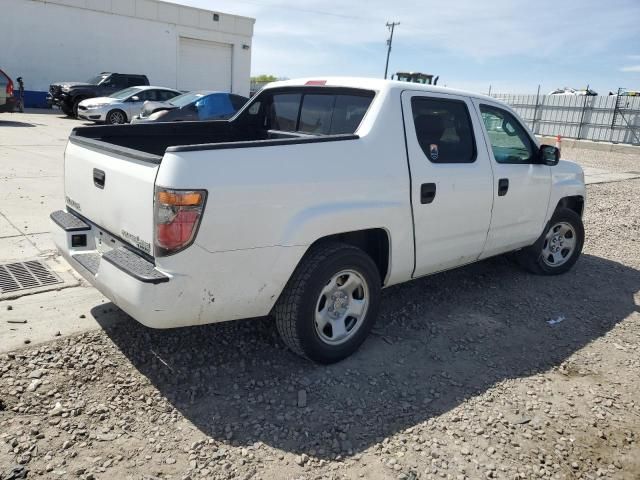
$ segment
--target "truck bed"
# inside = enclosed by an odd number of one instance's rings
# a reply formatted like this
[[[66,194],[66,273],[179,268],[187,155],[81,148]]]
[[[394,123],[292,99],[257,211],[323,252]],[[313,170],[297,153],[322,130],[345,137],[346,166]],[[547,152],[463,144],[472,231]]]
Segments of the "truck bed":
[[[85,140],[91,140],[114,146],[161,157],[169,146],[195,145],[252,140],[257,140],[261,138],[252,138],[247,132],[243,134],[233,127],[229,121],[186,122],[100,126],[81,127],[74,129],[71,135],[71,141],[78,140],[80,144]]]
[[[182,151],[206,149],[243,147],[305,143],[357,139],[358,135],[350,134],[322,135],[322,136],[274,130],[259,130],[244,128],[227,120],[215,120],[213,121],[183,122],[105,126],[78,127],[73,130],[69,140],[74,143],[155,163],[159,163],[165,151]]]

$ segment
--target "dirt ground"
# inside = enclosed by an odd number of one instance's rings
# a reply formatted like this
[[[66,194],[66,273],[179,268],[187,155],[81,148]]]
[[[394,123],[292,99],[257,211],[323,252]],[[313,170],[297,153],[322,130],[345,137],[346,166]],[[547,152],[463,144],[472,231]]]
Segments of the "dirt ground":
[[[356,355],[334,366],[319,366],[299,359],[284,348],[270,319],[263,319],[168,331],[149,330],[131,319],[91,332],[12,352],[0,357],[0,478],[163,479],[468,479],[495,478],[640,479],[640,179],[590,185],[585,220],[587,237],[583,255],[572,271],[560,277],[532,277],[503,256],[385,290],[381,314],[373,334]],[[121,314],[109,303],[86,313],[99,319]],[[583,164],[601,168],[603,162],[586,154]],[[625,158],[621,160],[640,171],[640,160]]]

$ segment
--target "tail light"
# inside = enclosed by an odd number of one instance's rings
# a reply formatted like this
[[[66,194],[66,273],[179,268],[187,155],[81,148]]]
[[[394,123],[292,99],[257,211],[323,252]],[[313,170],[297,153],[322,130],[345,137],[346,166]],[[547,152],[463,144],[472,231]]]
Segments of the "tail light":
[[[206,201],[207,192],[203,190],[175,190],[156,187],[154,207],[155,233],[155,256],[167,256],[178,252],[186,248],[194,241],[200,222]]]
[[[10,97],[13,96],[14,90],[14,85],[12,79],[7,75],[0,69],[0,77],[5,77],[8,82],[6,86],[6,95]]]

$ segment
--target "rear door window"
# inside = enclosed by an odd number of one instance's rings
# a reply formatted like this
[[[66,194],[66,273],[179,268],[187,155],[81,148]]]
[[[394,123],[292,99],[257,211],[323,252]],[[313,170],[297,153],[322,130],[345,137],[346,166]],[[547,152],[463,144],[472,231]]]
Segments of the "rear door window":
[[[473,163],[476,158],[476,150],[472,124],[466,104],[462,101],[427,97],[412,97],[412,111],[417,139],[426,157],[433,163]]]

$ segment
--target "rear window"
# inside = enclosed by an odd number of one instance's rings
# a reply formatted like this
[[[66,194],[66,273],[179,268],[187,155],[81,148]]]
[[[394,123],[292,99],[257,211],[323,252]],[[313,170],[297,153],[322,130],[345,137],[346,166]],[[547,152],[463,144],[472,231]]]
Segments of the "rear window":
[[[374,92],[364,92],[355,94],[322,92],[304,93],[277,93],[273,95],[269,118],[270,129],[306,133],[318,135],[345,134],[355,133],[374,97]]]
[[[296,93],[294,94],[278,94],[273,96],[271,108],[270,123],[272,129],[287,131],[296,131],[297,119],[301,96],[301,94]]]

